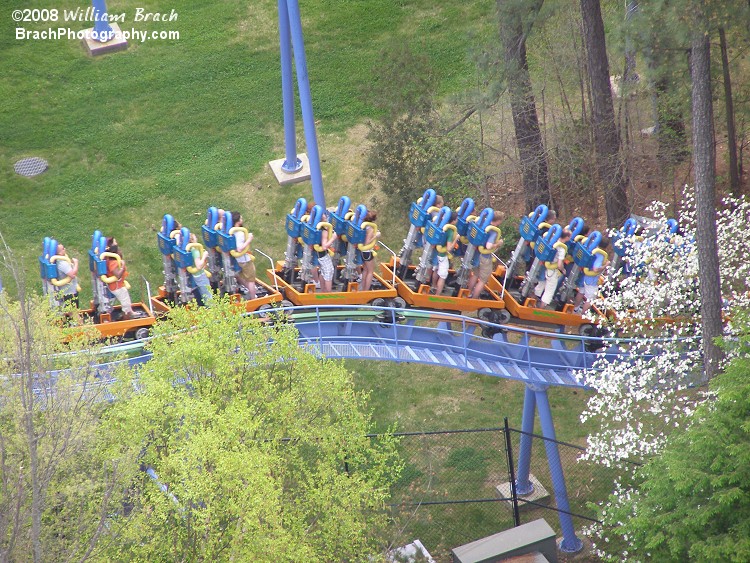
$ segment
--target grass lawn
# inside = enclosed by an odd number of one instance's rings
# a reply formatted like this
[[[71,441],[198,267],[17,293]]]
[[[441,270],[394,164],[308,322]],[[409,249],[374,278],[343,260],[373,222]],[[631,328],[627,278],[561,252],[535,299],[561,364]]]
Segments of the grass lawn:
[[[508,416],[510,426],[520,429],[523,403],[524,385],[519,382],[477,374],[466,373],[456,369],[428,366],[419,364],[363,361],[350,360],[345,364],[355,375],[358,386],[371,391],[370,402],[374,419],[379,424],[375,431],[385,431],[391,423],[397,423],[397,430],[406,432],[491,427],[502,427],[504,417]],[[558,439],[582,445],[591,429],[579,423],[579,415],[585,403],[586,392],[554,387],[548,391]],[[537,434],[542,432],[537,421]]]

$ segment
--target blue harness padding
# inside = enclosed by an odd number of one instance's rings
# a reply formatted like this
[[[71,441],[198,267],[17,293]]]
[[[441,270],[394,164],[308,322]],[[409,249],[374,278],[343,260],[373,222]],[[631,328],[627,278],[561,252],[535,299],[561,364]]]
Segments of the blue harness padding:
[[[288,236],[295,238],[301,237],[302,224],[301,217],[305,214],[307,207],[307,201],[303,198],[299,198],[296,203],[291,213],[287,214],[285,225],[285,228]]]
[[[535,242],[540,234],[540,225],[546,218],[548,214],[548,207],[544,205],[540,205],[535,210],[530,217],[526,216],[522,217],[519,227],[520,236],[526,241],[531,242]]]
[[[218,245],[218,236],[215,227],[219,221],[218,209],[215,207],[209,207],[207,211],[207,218],[206,223],[201,228],[201,235],[205,247],[209,249],[215,249]]]
[[[233,227],[232,215],[230,211],[226,211],[223,219],[220,223],[219,230],[216,231],[220,250],[224,253],[228,253],[232,251],[237,250],[236,245],[236,240],[234,236],[229,234],[229,230]]]
[[[416,227],[420,228],[424,227],[427,221],[431,218],[428,209],[433,206],[436,198],[436,193],[434,189],[428,188],[424,193],[420,201],[412,203],[410,207],[409,219],[410,223]]]
[[[575,238],[580,234],[583,229],[585,224],[583,219],[580,217],[576,217],[568,224],[567,229],[571,232],[571,236],[569,240],[566,244],[567,248],[567,254],[572,255],[574,251],[576,245]]]
[[[50,262],[50,258],[56,254],[58,241],[49,237],[45,237],[43,241],[43,253],[39,258],[41,278],[45,281],[49,281],[51,279],[59,279],[57,264]]]
[[[581,268],[591,268],[594,262],[594,256],[593,251],[597,248],[601,241],[603,235],[598,231],[594,231],[588,235],[586,239],[577,243],[576,244],[572,255],[575,264]]]
[[[346,234],[347,224],[346,215],[350,209],[351,203],[350,197],[342,196],[339,201],[336,210],[328,212],[329,220],[335,233],[340,236]]]
[[[628,218],[620,229],[612,235],[612,244],[615,254],[620,257],[624,257],[627,253],[630,247],[629,242],[627,239],[635,234],[638,224],[636,220],[632,218]]]
[[[157,234],[157,241],[160,252],[164,255],[167,256],[172,254],[175,244],[174,239],[170,238],[170,235],[174,229],[175,222],[173,217],[169,214],[164,214],[161,229]]]
[[[485,232],[486,228],[490,225],[494,216],[494,209],[487,207],[482,211],[477,219],[469,224],[467,234],[468,244],[477,247],[482,246],[486,244],[490,233]]]
[[[349,243],[351,245],[363,244],[366,239],[366,232],[361,226],[367,213],[366,205],[360,204],[355,209],[355,211],[351,219],[347,221],[346,236]]]
[[[443,231],[444,228],[450,220],[452,212],[450,208],[444,205],[440,210],[434,220],[429,220],[425,227],[424,237],[427,242],[432,245],[445,245],[447,238],[447,233]]]
[[[107,261],[99,258],[106,250],[106,238],[100,230],[95,230],[92,236],[92,245],[88,252],[89,256],[89,268],[93,276],[97,278],[108,274],[107,267]],[[102,283],[105,294],[103,297],[107,299],[114,299],[114,294],[108,289],[108,284]]]
[[[107,263],[99,257],[106,251],[106,239],[99,230],[95,230],[92,236],[92,245],[89,251],[89,267],[91,272],[96,276],[107,275]]]
[[[190,267],[194,267],[195,263],[191,251],[187,251],[186,248],[189,243],[190,233],[189,229],[186,227],[182,227],[180,231],[180,243],[174,245],[173,258],[177,267],[183,269]]]
[[[561,237],[563,229],[559,224],[554,224],[537,242],[534,251],[536,258],[544,262],[549,262],[555,259],[556,252],[554,245]]]
[[[463,256],[466,250],[466,244],[460,239],[467,236],[469,225],[468,219],[474,211],[475,203],[472,198],[465,198],[457,211],[457,217],[456,226],[458,239],[458,243],[453,252],[453,255],[457,257]]]
[[[308,245],[319,245],[322,240],[322,232],[317,229],[317,225],[323,220],[323,208],[319,205],[315,205],[311,210],[307,221],[301,223],[301,236],[304,243]]]

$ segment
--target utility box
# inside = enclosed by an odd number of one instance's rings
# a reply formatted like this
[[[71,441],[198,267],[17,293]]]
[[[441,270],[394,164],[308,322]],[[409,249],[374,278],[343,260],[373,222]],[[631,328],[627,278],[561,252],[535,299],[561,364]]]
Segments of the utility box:
[[[543,518],[475,541],[452,550],[453,563],[495,563],[526,554],[541,554],[542,560],[557,563],[557,549],[555,532]]]

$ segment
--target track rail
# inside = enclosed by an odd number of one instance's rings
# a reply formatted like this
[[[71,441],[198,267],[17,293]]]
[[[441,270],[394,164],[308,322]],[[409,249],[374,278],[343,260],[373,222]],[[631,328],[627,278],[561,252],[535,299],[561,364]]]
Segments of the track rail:
[[[498,325],[467,316],[423,310],[360,306],[307,306],[275,309],[272,317],[266,312],[255,314],[268,322],[293,322],[299,333],[300,345],[318,355],[331,358],[385,361],[445,366],[465,371],[547,386],[585,387],[575,373],[592,368],[603,356],[608,362],[630,353],[629,344],[639,340],[594,338],[558,333],[551,333],[510,325]],[[146,340],[105,347],[103,354],[127,354],[133,357],[119,361],[134,365],[148,361],[150,354],[145,348]],[[95,366],[104,382],[114,362],[104,361]],[[599,351],[590,351],[593,342]]]

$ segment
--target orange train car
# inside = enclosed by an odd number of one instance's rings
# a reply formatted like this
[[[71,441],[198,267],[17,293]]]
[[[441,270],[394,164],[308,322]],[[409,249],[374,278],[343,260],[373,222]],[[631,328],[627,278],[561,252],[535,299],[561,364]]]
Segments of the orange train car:
[[[273,287],[261,281],[256,279],[257,295],[256,299],[244,299],[241,294],[233,294],[230,298],[232,302],[239,304],[243,307],[246,312],[252,312],[266,309],[272,307],[274,303],[280,303],[283,298],[282,294]],[[151,298],[152,307],[157,318],[165,315],[170,311],[174,304],[164,286],[159,286],[159,293]]]
[[[91,301],[90,307],[86,309],[79,309],[75,311],[66,311],[62,317],[66,319],[65,324],[74,330],[76,326],[87,325],[93,326],[100,334],[103,340],[115,339],[119,340],[140,339],[146,338],[152,325],[156,322],[156,318],[147,305],[141,302],[135,302],[130,305],[138,316],[130,319],[124,317],[120,305],[113,307],[111,312],[97,314],[93,301]]]
[[[139,318],[127,319],[123,318],[120,305],[114,306],[112,312],[100,314],[98,318],[99,322],[94,325],[101,334],[103,338],[140,339],[147,337],[150,327],[156,322],[156,318],[147,305],[141,302],[134,302],[131,306],[136,313],[141,315]],[[90,309],[81,311],[82,314],[91,316],[93,318],[95,310],[92,300]]]
[[[267,274],[272,281],[278,284],[285,298],[295,305],[299,306],[312,305],[363,305],[368,304],[378,306],[385,306],[392,305],[394,300],[397,296],[397,291],[389,282],[377,274],[373,274],[373,289],[365,291],[360,291],[358,282],[347,282],[345,290],[341,291],[321,292],[316,290],[315,284],[309,283],[302,284],[301,282],[294,284],[288,282],[282,277],[283,262],[277,262],[275,270],[267,269]],[[339,273],[343,270],[343,266],[338,266]],[[299,273],[299,268],[295,268],[295,273]]]
[[[398,259],[391,258],[389,263],[381,263],[380,267],[384,278],[396,280],[394,284],[399,296],[407,305],[422,309],[436,309],[454,312],[477,312],[479,316],[492,322],[504,323],[509,321],[511,317],[499,292],[492,288],[487,287],[485,291],[487,298],[471,298],[469,290],[465,288],[459,289],[454,296],[444,291],[440,296],[430,293],[430,285],[420,283],[413,279],[416,266],[410,265],[408,271],[406,281],[394,275],[394,271],[398,269]],[[456,274],[452,268],[449,272],[449,279]],[[450,286],[445,289],[450,290]]]
[[[588,332],[592,326],[592,321],[573,311],[575,305],[568,303],[564,304],[561,310],[545,309],[537,307],[537,298],[533,295],[523,299],[515,287],[519,286],[523,278],[516,276],[511,284],[507,281],[505,268],[502,264],[497,266],[487,285],[487,288],[502,296],[506,308],[512,317],[525,324],[540,325],[557,325],[561,328],[568,327],[576,328],[583,333]],[[592,309],[597,315],[602,313],[596,309]]]

